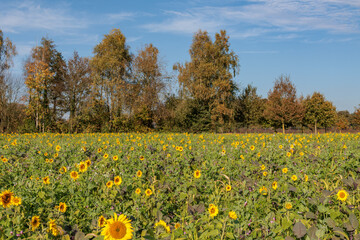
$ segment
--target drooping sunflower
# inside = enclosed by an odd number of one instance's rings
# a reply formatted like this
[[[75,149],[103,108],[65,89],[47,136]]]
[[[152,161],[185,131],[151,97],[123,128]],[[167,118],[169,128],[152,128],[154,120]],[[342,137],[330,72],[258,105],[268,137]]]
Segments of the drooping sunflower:
[[[156,222],[154,227],[156,230],[156,228],[161,226],[165,229],[167,233],[170,233],[170,227],[166,224],[167,223],[162,220],[158,221],[157,224]]]
[[[85,161],[85,162],[88,168],[89,166],[90,168],[91,162],[91,160],[89,159]]]
[[[196,178],[200,178],[201,176],[201,171],[200,170],[196,170],[194,173],[194,177]]]
[[[227,192],[231,191],[232,188],[231,185],[227,185],[226,188],[226,189]]]
[[[348,195],[347,191],[343,190],[339,190],[337,194],[337,199],[343,202],[347,200],[345,199],[347,199],[349,194]]]
[[[55,236],[59,235],[59,230],[55,221],[56,220],[50,219],[48,223],[48,230],[46,231],[53,233],[51,234]]]
[[[133,236],[133,232],[131,224],[131,220],[129,219],[124,215],[123,214],[118,217],[116,213],[114,213],[114,218],[112,218],[106,221],[105,227],[102,230],[100,234],[104,236],[104,240],[127,240],[132,239]]]
[[[230,211],[229,213],[229,217],[234,220],[238,219],[237,218],[237,216],[235,212],[234,211]]]
[[[142,175],[142,171],[140,170],[138,170],[136,174],[138,178],[139,176],[139,179]]]
[[[0,195],[0,205],[4,207],[5,208],[7,208],[11,206],[13,202],[14,195],[13,192],[9,191],[10,190],[7,190],[3,191]]]
[[[106,221],[105,217],[101,215],[98,219],[98,226],[101,228],[105,226],[106,222]]]
[[[307,182],[308,180],[308,175],[305,175],[304,177],[304,181]]]
[[[218,209],[214,204],[210,204],[209,208],[208,209],[210,216],[211,217],[215,217],[218,213]]]
[[[40,226],[40,217],[38,216],[33,216],[30,222],[30,226],[32,227],[32,231],[36,231],[34,230]]]
[[[79,175],[77,171],[72,171],[70,174],[70,176],[74,181],[78,179],[79,177]]]
[[[19,197],[15,196],[14,198],[13,196],[12,203],[13,205],[17,206],[21,205],[22,201],[23,200]]]
[[[277,181],[275,181],[272,183],[272,187],[275,191],[277,189],[278,185]]]
[[[120,176],[116,176],[114,179],[114,184],[116,185],[120,185],[122,182],[122,178]]]
[[[65,213],[67,208],[67,207],[66,203],[60,202],[59,206],[58,207],[59,211]]]
[[[47,176],[43,178],[43,183],[46,184],[50,184],[50,178]]]
[[[145,194],[147,195],[145,196],[149,196],[148,197],[152,195],[152,190],[150,189],[146,189]]]

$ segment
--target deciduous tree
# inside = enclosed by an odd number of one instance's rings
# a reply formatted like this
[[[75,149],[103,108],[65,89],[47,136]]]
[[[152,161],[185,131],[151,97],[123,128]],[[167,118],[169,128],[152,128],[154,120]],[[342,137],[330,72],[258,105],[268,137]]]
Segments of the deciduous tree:
[[[296,95],[296,89],[294,85],[290,81],[289,76],[281,75],[275,82],[273,89],[269,91],[268,96],[268,100],[265,106],[264,115],[268,120],[272,121],[276,124],[280,124],[282,128],[282,132],[285,133],[285,126],[289,124],[293,124],[297,121],[300,121],[303,117],[303,108],[299,100]]]

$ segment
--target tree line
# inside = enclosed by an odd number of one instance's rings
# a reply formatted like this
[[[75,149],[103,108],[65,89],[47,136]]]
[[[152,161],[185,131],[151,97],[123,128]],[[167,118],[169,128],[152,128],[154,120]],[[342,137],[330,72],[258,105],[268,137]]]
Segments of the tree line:
[[[146,45],[136,53],[132,53],[126,42],[126,38],[119,29],[114,29],[94,47],[92,58],[82,57],[75,51],[70,59],[66,60],[57,49],[53,40],[43,37],[39,45],[33,47],[30,54],[23,66],[26,94],[19,95],[20,84],[10,74],[13,57],[17,54],[15,45],[0,32],[0,132],[62,132],[69,133],[90,132],[169,131],[204,132],[235,132],[241,129],[261,129],[268,128],[279,129],[283,132],[290,127],[317,132],[319,128],[344,130],[360,128],[360,107],[351,114],[347,111],[337,111],[335,106],[317,91],[307,97],[297,96],[296,89],[289,76],[281,75],[277,78],[272,89],[268,93],[267,99],[258,95],[256,86],[248,85],[242,90],[235,81],[240,68],[238,55],[230,48],[229,37],[223,29],[212,39],[208,32],[200,30],[194,34],[189,52],[190,60],[184,63],[177,63],[172,67],[178,76],[169,76],[159,57],[159,50],[151,44]],[[176,91],[171,86],[177,86]]]

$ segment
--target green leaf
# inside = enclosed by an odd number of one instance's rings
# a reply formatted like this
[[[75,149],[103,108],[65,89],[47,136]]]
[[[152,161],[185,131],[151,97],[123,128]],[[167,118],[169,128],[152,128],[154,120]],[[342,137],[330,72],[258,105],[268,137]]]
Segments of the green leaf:
[[[351,224],[351,226],[355,229],[357,229],[359,226],[359,222],[357,218],[354,213],[351,213],[349,216],[349,220]]]
[[[303,237],[307,232],[307,230],[305,226],[302,222],[299,222],[295,223],[295,224],[293,228],[293,231],[296,237],[299,238]]]

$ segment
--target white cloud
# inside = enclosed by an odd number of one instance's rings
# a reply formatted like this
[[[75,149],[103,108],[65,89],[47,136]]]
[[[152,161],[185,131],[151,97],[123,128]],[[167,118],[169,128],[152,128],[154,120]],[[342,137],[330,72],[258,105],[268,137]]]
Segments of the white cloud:
[[[180,12],[166,12],[169,17],[162,22],[145,24],[143,27],[152,32],[192,33],[200,29],[207,30],[211,32],[215,31],[221,28],[229,28],[236,29],[237,35],[243,38],[275,33],[296,33],[306,31],[323,31],[334,34],[349,33],[347,34],[359,33],[360,17],[360,0],[319,0],[315,1],[311,0],[252,0],[241,6],[211,7],[201,7],[193,8]]]
[[[86,28],[87,24],[86,20],[80,17],[76,17],[71,14],[64,6],[55,7],[51,8],[44,7],[34,2],[24,2],[17,5],[12,5],[4,6],[0,11],[0,26],[4,31],[13,32],[17,32],[21,30],[26,30],[41,29],[48,30],[56,32],[64,33],[70,30],[75,29]]]

